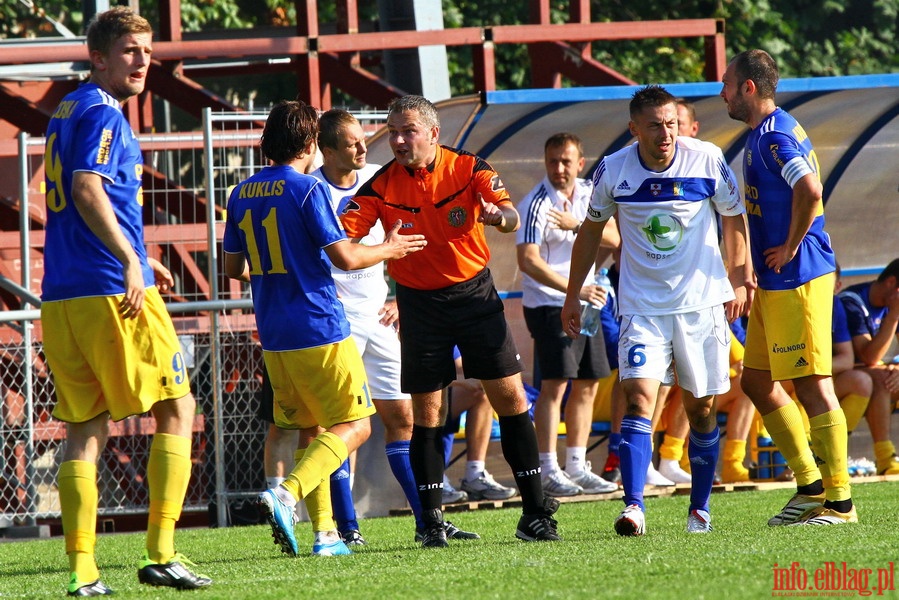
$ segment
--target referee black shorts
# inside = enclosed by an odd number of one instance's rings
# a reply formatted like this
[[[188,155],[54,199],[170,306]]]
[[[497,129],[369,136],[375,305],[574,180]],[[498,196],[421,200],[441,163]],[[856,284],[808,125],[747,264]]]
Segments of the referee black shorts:
[[[534,341],[535,355],[541,379],[598,379],[610,375],[610,370],[601,328],[594,336],[579,335],[574,341],[563,332],[561,321],[561,307],[551,306],[539,306],[534,308],[524,307],[523,312],[528,329]]]
[[[408,393],[427,393],[445,388],[457,377],[452,352],[455,345],[461,353],[465,377],[486,380],[498,379],[522,372],[521,360],[505,318],[503,303],[496,290],[489,270],[485,269],[470,280],[435,290],[419,290],[396,284],[396,296],[399,312],[402,368],[401,379],[402,391]]]

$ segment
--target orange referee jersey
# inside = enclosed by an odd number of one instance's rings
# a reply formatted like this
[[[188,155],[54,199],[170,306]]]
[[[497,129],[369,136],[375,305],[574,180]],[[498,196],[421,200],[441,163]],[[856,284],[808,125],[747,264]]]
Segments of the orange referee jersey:
[[[481,212],[480,194],[485,201],[500,204],[511,200],[499,176],[486,161],[470,153],[444,146],[438,146],[435,161],[425,169],[409,169],[392,160],[361,187],[340,217],[349,238],[363,238],[379,218],[388,232],[397,220],[403,221],[402,234],[424,234],[428,243],[424,250],[387,263],[388,274],[399,283],[412,289],[435,290],[468,280],[485,268],[490,257],[483,224],[476,221]]]

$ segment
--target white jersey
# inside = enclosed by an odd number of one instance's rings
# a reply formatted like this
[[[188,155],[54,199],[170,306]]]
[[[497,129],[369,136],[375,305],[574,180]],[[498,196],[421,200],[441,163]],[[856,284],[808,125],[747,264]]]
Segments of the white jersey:
[[[361,315],[376,315],[383,306],[389,290],[384,271],[384,263],[382,262],[367,268],[351,271],[344,271],[332,265],[332,272],[339,298],[343,304],[347,313],[353,313]],[[357,172],[356,183],[348,188],[339,187],[330,182],[319,167],[312,175],[328,185],[330,189],[332,207],[339,218],[358,189],[381,168],[380,165],[368,164]],[[385,232],[379,221],[360,242],[367,245],[374,245],[382,243],[385,237]]]
[[[571,252],[576,234],[572,231],[559,229],[548,222],[548,211],[553,208],[559,211],[567,211],[580,221],[584,220],[593,190],[593,183],[580,178],[576,179],[573,195],[570,200],[552,185],[548,178],[544,177],[542,181],[524,197],[518,207],[518,211],[521,216],[521,226],[516,234],[516,244],[538,244],[540,256],[555,273],[567,278],[570,272]],[[522,277],[522,305],[529,308],[541,306],[564,306],[565,292],[554,289],[539,282],[523,272]]]
[[[637,143],[603,158],[594,175],[594,192],[586,217],[596,222],[607,220],[617,211],[622,240],[619,291],[619,314],[661,315],[693,311],[724,303],[735,297],[727,277],[718,242],[715,212],[729,216],[742,214],[745,210],[733,174],[725,162],[721,150],[713,144],[692,138],[677,137],[673,163],[661,173],[645,168],[639,156]]]

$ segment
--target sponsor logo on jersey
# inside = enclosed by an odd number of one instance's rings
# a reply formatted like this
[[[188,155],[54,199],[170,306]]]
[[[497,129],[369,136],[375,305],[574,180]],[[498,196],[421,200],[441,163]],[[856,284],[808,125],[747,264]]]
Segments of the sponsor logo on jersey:
[[[659,196],[662,190],[662,185],[659,183],[651,183],[650,186],[650,191],[653,196]]]
[[[453,227],[461,227],[466,223],[467,219],[467,213],[465,209],[461,207],[453,207],[448,213],[447,217],[449,224]]]
[[[804,357],[800,357],[797,361],[794,366],[796,368],[800,368],[809,366],[809,364]]]
[[[747,149],[746,151],[746,155],[745,159],[748,166],[751,166],[753,158],[751,149]]]
[[[673,195],[676,196],[683,196],[683,183],[679,181],[674,181],[673,184]]]
[[[783,168],[784,164],[778,153],[779,148],[779,144],[772,144],[768,147],[772,157],[779,167]]]
[[[616,190],[621,191],[630,191],[630,187],[626,179],[617,186]]]
[[[655,212],[644,223],[642,230],[648,242],[657,250],[664,252],[670,252],[676,248],[683,238],[684,230],[683,224],[676,216],[662,212]]]
[[[96,158],[96,164],[101,165],[105,165],[109,163],[111,145],[113,133],[111,129],[102,129],[101,138]]]
[[[492,191],[496,192],[505,189],[504,183],[498,175],[491,178]]]

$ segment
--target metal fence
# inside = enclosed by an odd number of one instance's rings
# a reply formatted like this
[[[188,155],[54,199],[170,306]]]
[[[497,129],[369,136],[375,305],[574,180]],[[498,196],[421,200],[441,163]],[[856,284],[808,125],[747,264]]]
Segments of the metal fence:
[[[262,456],[266,424],[255,416],[261,383],[262,353],[255,335],[255,324],[247,286],[225,279],[218,265],[226,202],[230,188],[265,164],[257,146],[266,114],[216,114],[205,110],[202,133],[138,135],[144,154],[144,208],[148,251],[171,270],[177,284],[166,299],[184,349],[198,406],[193,435],[193,470],[184,511],[210,511],[213,524],[224,525],[231,523],[230,507],[259,490],[264,484]],[[55,391],[43,353],[38,299],[42,269],[43,230],[32,225],[43,223],[43,138],[20,137],[19,141],[20,225],[19,256],[5,248],[3,259],[21,264],[21,282],[0,276],[0,287],[22,300],[21,310],[0,311],[0,434],[4,442],[0,490],[0,528],[60,517],[55,477],[65,441],[64,425],[50,417]],[[110,439],[99,461],[100,516],[146,513],[149,504],[145,467],[154,425],[151,417],[134,417],[112,425]],[[359,115],[369,123],[383,119],[383,114]]]

